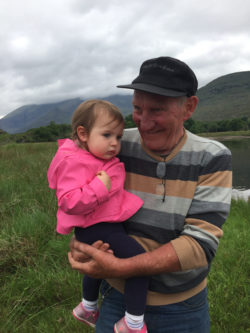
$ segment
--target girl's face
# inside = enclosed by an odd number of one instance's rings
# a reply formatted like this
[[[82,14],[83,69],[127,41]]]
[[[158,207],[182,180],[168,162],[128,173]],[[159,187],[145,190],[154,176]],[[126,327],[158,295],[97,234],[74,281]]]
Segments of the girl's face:
[[[84,143],[87,148],[87,150],[95,156],[102,159],[108,160],[115,156],[119,153],[121,146],[121,140],[123,132],[124,127],[123,122],[119,124],[117,120],[113,120],[110,116],[98,116],[89,134],[85,134],[84,137],[80,137],[80,140]]]

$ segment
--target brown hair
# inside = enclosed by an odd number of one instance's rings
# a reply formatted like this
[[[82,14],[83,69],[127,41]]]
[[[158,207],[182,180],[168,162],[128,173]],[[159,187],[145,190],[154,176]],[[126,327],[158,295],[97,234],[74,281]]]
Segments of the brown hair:
[[[94,125],[97,118],[100,114],[104,112],[109,115],[112,119],[112,121],[117,121],[119,125],[120,123],[124,123],[124,119],[120,110],[114,105],[107,101],[94,99],[92,100],[87,100],[80,104],[74,112],[72,119],[72,136],[73,140],[77,140],[77,130],[78,126],[83,126],[88,134],[89,134]]]

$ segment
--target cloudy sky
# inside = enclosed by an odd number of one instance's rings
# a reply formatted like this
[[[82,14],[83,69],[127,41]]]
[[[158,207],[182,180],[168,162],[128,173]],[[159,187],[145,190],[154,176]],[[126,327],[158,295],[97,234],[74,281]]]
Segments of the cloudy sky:
[[[23,105],[53,102],[79,97],[83,98],[100,97],[118,93],[131,93],[130,91],[116,88],[116,85],[130,83],[137,75],[141,63],[146,59],[166,55],[178,58],[188,63],[196,73],[201,87],[220,76],[234,72],[250,70],[250,1],[242,0],[212,0],[208,1],[194,0],[86,0],[0,0],[0,96],[1,100],[0,117]]]

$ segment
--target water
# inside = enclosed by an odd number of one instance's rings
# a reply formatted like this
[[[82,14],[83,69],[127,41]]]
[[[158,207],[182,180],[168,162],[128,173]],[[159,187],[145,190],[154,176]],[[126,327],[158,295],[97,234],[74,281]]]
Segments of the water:
[[[237,189],[250,189],[250,139],[234,139],[236,140],[228,141],[223,141],[223,144],[228,147],[231,151],[232,152],[233,174],[233,187]]]

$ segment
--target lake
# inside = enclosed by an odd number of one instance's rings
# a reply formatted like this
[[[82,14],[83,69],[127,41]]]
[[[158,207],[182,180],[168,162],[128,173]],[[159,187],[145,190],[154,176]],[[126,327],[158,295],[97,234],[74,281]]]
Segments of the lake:
[[[233,187],[239,189],[250,189],[250,139],[248,138],[246,139],[237,139],[230,141],[226,140],[221,142],[230,149],[232,153],[233,169]]]

